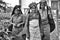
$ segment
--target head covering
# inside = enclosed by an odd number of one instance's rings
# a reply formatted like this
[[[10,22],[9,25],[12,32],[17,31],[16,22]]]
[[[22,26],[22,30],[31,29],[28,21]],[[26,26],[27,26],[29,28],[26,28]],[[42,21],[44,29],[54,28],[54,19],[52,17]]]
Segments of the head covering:
[[[45,6],[47,6],[47,1],[43,1],[39,2],[40,4],[40,9],[42,9],[42,5],[44,10]]]
[[[21,7],[21,5],[16,5],[13,9],[12,14],[10,15],[14,15],[15,14],[15,10],[18,8],[19,8],[18,12],[19,11],[21,12],[18,14],[22,14]]]
[[[37,7],[37,3],[35,2],[31,2],[33,3],[29,4],[29,8],[32,9],[38,8]]]

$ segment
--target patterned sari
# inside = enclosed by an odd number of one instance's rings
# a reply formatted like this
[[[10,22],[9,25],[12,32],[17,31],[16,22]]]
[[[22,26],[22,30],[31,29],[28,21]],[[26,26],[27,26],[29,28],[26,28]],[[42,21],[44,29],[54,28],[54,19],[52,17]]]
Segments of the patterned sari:
[[[40,26],[39,19],[39,15],[41,15],[37,12],[30,12],[29,17],[29,30],[30,36],[30,40],[41,40],[40,28],[39,24]]]

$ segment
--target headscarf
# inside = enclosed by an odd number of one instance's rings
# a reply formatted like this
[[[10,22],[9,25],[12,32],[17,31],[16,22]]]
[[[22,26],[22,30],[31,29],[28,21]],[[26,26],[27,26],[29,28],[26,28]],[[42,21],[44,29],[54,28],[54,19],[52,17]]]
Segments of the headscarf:
[[[37,8],[37,3],[33,2],[30,4],[29,3],[29,8],[32,9],[33,9]]]

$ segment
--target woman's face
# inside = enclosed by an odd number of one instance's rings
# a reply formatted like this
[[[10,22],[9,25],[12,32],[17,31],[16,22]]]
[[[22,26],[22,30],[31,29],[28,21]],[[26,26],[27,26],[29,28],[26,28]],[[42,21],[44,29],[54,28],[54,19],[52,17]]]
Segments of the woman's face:
[[[42,2],[41,5],[40,5],[42,9],[44,8],[44,4]]]
[[[16,9],[15,10],[15,14],[18,14],[20,9],[18,8]]]
[[[30,12],[31,10],[31,12],[35,12],[36,8],[31,8]]]

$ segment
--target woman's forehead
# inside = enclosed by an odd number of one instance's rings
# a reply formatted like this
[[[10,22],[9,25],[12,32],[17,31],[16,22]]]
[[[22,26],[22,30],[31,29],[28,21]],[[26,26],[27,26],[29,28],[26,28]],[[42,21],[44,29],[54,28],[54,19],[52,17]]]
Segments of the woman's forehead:
[[[15,10],[20,10],[20,8],[16,8]]]
[[[19,9],[21,8],[17,8],[15,9]]]

